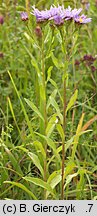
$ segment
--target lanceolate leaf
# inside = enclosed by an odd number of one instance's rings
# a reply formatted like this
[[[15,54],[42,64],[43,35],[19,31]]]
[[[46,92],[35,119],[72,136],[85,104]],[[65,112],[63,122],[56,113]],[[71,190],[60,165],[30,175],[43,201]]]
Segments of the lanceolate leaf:
[[[96,120],[97,122],[97,115],[95,116],[87,122],[86,123],[82,128],[82,131],[85,131],[90,125],[91,127],[91,123],[92,125]]]
[[[75,138],[74,139],[74,143],[72,153],[72,159],[74,159],[77,147],[79,139],[80,133],[82,129],[82,126],[85,113],[82,113],[82,115],[79,122],[76,132]]]
[[[18,162],[15,158],[13,154],[11,152],[6,146],[5,149],[5,150],[8,155],[12,165],[17,172],[18,173],[22,175],[23,175],[23,173]]]
[[[42,179],[30,177],[26,177],[22,178],[25,179],[25,180],[30,182],[38,186],[47,190],[48,191],[55,197],[53,190],[49,184],[48,183],[43,181]]]
[[[38,148],[41,153],[43,158],[46,158],[46,154],[43,146],[42,143],[37,140],[33,142],[33,145]]]
[[[52,133],[54,129],[56,124],[57,124],[58,120],[57,116],[56,115],[55,113],[54,116],[53,114],[49,121],[47,125],[46,131],[47,137],[51,137],[50,136]]]
[[[38,156],[33,153],[29,152],[28,155],[32,160],[35,165],[40,171],[42,175],[43,176],[44,176],[44,172],[39,160]]]
[[[8,73],[14,88],[20,102],[21,106],[23,112],[28,126],[32,137],[34,139],[35,138],[33,128],[32,130],[32,126],[28,116],[25,108],[20,96],[19,92],[16,87],[15,83],[12,77],[10,72],[8,70]]]
[[[44,119],[42,115],[38,109],[34,104],[33,102],[28,100],[28,99],[25,98],[26,103],[27,103],[34,112],[44,121]]]
[[[63,117],[60,110],[59,106],[53,96],[51,95],[49,98],[49,99],[47,106],[48,109],[48,103],[50,105],[51,104],[54,108],[56,110],[57,114],[60,119],[61,123],[63,123]]]
[[[60,158],[56,148],[56,146],[53,140],[45,136],[40,134],[41,133],[35,133],[38,134],[42,139],[43,137],[44,141],[45,139],[48,145],[53,151],[56,157],[60,160]]]
[[[57,171],[54,171],[49,177],[47,183],[48,181],[48,185],[49,183],[53,189],[54,189],[56,185],[60,182],[62,178],[61,175],[61,170]]]
[[[37,200],[36,196],[22,184],[18,182],[5,181],[4,183],[11,184],[14,186],[15,186],[20,188],[26,192],[35,200]]]
[[[78,94],[78,90],[77,89],[71,98],[67,106],[66,113],[67,113],[69,109],[73,106],[77,98]]]

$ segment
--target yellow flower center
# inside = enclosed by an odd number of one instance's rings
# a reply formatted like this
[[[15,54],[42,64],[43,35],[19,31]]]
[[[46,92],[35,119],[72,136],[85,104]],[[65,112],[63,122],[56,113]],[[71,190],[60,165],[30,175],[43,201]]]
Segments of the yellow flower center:
[[[83,20],[80,16],[79,21],[80,23],[84,21]]]

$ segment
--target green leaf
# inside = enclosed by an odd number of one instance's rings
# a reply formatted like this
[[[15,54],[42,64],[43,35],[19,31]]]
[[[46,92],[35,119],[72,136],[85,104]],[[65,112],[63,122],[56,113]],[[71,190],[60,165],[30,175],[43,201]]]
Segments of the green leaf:
[[[67,112],[74,104],[77,98],[78,94],[78,90],[76,89],[75,93],[74,93],[69,102],[67,106],[66,112],[67,114]]]
[[[60,135],[62,140],[64,140],[64,136],[65,137],[63,129],[61,125],[59,124],[56,125],[57,131],[58,131]]]
[[[22,184],[17,182],[6,181],[3,183],[12,184],[13,186],[17,186],[17,187],[22,189],[22,190],[26,192],[35,200],[37,200],[36,196]]]
[[[44,159],[46,158],[46,154],[43,146],[42,143],[37,140],[33,142],[33,145],[38,148],[41,152],[42,155]]]
[[[63,99],[61,95],[57,85],[55,81],[50,78],[49,80],[51,84],[55,87],[55,90],[53,91],[57,90],[59,96],[62,103],[63,105]]]
[[[58,185],[61,181],[62,177],[61,172],[61,170],[57,171],[54,171],[49,177],[47,183],[53,188],[51,189],[55,189],[56,185]],[[49,193],[48,191],[47,194],[47,198],[49,194]]]
[[[50,66],[47,71],[47,76],[48,74],[47,79],[47,83],[49,81],[51,76],[51,72],[53,68],[53,66]]]
[[[54,64],[58,69],[62,68],[63,66],[62,62],[60,62],[59,63],[58,58],[55,57],[52,51],[51,57]]]
[[[56,111],[58,116],[59,116],[61,123],[63,123],[63,117],[60,110],[59,106],[55,100],[53,96],[53,94],[51,94],[48,100],[47,106],[47,110],[48,108],[50,105],[50,104],[54,107]],[[57,90],[56,90],[52,93],[57,93]]]
[[[80,169],[78,170],[80,171],[78,171],[80,175],[80,178],[77,184],[76,188],[77,190],[76,194],[76,198],[77,200],[81,200],[83,196],[84,189],[85,185],[85,180],[84,175],[86,171],[82,168]]]
[[[39,160],[38,156],[33,153],[29,152],[28,155],[31,159],[35,165],[40,171],[42,175],[43,176],[44,176],[44,172]]]
[[[50,119],[47,125],[46,131],[47,137],[51,137],[50,136],[52,133],[54,129],[56,124],[57,124],[58,120],[57,116],[56,115],[55,113]]]
[[[78,175],[78,172],[67,176],[66,178],[66,182],[64,186],[64,190],[68,184],[72,181],[72,179]]]
[[[34,42],[33,38],[31,36],[30,38],[30,34],[29,36],[27,32],[24,32],[24,35],[27,40],[31,42],[32,45]],[[25,47],[25,48],[27,52],[27,47]],[[29,55],[31,55],[30,53]],[[24,45],[24,44],[23,43],[23,45]],[[29,50],[28,49],[28,51],[29,51]]]
[[[12,116],[14,120],[16,126],[20,135],[21,138],[21,132],[17,123],[15,115],[13,109],[11,101],[9,97],[7,98],[8,100],[9,105],[12,115]]]
[[[57,91],[56,89],[55,89],[50,96],[47,103],[47,110],[51,104],[51,97],[54,98],[56,97]]]
[[[62,178],[61,174],[61,170],[57,171],[54,171],[49,177],[47,183],[50,184],[53,189],[54,189],[56,185],[60,182]]]
[[[25,180],[30,182],[38,186],[47,190],[48,191],[55,197],[55,195],[52,188],[51,187],[48,183],[43,181],[42,179],[30,177],[23,177],[24,180],[25,178]]]
[[[74,143],[72,151],[72,159],[74,159],[77,147],[80,135],[80,134],[82,130],[82,126],[85,113],[82,113],[82,115],[79,121],[78,128],[77,126],[76,134],[74,138]]]
[[[27,103],[34,112],[44,121],[44,119],[42,115],[38,109],[34,104],[33,102],[28,100],[28,99],[25,98],[26,103]]]
[[[58,60],[54,55],[52,51],[51,57],[54,64],[58,69],[60,68]]]
[[[14,168],[17,172],[18,173],[21,175],[23,175],[23,173],[18,162],[17,161],[14,156],[7,147],[4,147],[6,152],[7,153],[12,164]]]
[[[46,140],[46,141],[48,145],[53,151],[58,160],[60,161],[60,157],[57,151],[56,146],[52,139],[49,138],[41,134],[36,132],[37,136],[38,135],[45,140]]]
[[[71,160],[67,163],[65,171],[64,178],[67,178],[65,177],[69,175],[67,174],[70,174],[76,166],[76,164],[72,161]]]
[[[28,116],[25,108],[20,96],[19,92],[16,87],[15,83],[12,77],[10,72],[8,70],[8,73],[14,88],[20,102],[23,113],[24,113],[25,119],[29,128],[31,135],[33,139],[35,138],[33,128],[32,130],[32,126]]]

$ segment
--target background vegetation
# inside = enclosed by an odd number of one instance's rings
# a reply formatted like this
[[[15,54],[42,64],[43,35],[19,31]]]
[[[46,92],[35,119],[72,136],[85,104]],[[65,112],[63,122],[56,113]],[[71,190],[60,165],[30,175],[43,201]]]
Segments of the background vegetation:
[[[56,30],[52,40],[51,28],[47,25],[44,29],[44,33],[45,43],[44,47],[45,51],[45,66],[47,85],[47,118],[48,126],[46,129],[46,134],[42,133],[44,129],[42,115],[42,109],[39,111],[39,86],[37,74],[41,66],[40,54],[39,50],[40,40],[37,36],[35,19],[31,14],[29,20],[24,22],[21,19],[20,14],[23,10],[29,12],[29,8],[34,4],[39,10],[48,8],[53,4],[57,5],[62,4],[67,8],[69,4],[73,8],[83,8],[83,12],[92,18],[92,22],[82,26],[72,37],[72,28],[69,29],[68,44],[68,48],[72,49],[68,70],[68,75],[66,83],[67,89],[67,106],[69,103],[66,119],[65,150],[64,198],[65,199],[97,199],[97,58],[97,1],[93,0],[87,1],[76,0],[68,1],[63,0],[59,1],[33,0],[28,1],[18,0],[0,0],[0,17],[4,17],[4,23],[0,23],[0,198],[3,199],[52,199],[61,199],[61,172],[62,150],[61,146],[63,134],[61,124],[62,106],[61,97],[63,93],[62,82],[62,66],[65,60],[60,47],[61,39],[58,31]],[[45,142],[48,145],[46,166],[47,172],[45,181],[44,177],[45,173],[44,166],[45,156]],[[90,7],[86,7],[89,1]]]

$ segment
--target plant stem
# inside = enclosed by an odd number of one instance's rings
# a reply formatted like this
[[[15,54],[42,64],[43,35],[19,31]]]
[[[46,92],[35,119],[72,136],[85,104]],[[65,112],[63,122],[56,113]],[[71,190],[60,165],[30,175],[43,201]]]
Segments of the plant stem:
[[[64,77],[64,81],[63,94],[63,125],[64,137],[62,141],[62,188],[61,195],[61,199],[64,200],[64,172],[65,164],[64,166],[65,160],[65,138],[66,124],[66,77]]]
[[[65,161],[65,144],[66,128],[66,87],[67,71],[67,45],[66,47],[67,43],[66,39],[67,39],[65,36],[65,42],[64,39],[64,31],[61,30],[60,32],[62,37],[62,50],[64,54],[65,59],[64,60],[64,67],[63,82],[63,128],[64,136],[62,140],[62,166],[61,170],[62,168],[61,172],[62,178],[61,193],[61,199],[64,200],[64,177]],[[67,31],[68,33],[68,28]]]
[[[43,111],[42,109],[42,111],[44,119],[43,128],[41,128],[45,131],[42,131],[45,136],[46,136],[47,119],[46,104],[46,90],[45,75],[45,65],[44,50],[44,33],[42,36],[42,43],[41,56],[42,70],[42,79],[43,91],[42,106]],[[48,142],[44,141],[44,145],[45,151],[46,156],[44,162],[44,180],[46,183],[47,177],[47,143]],[[46,199],[46,190],[44,190],[44,199]]]
[[[29,16],[30,12],[30,0],[25,0],[26,6],[26,10]]]

